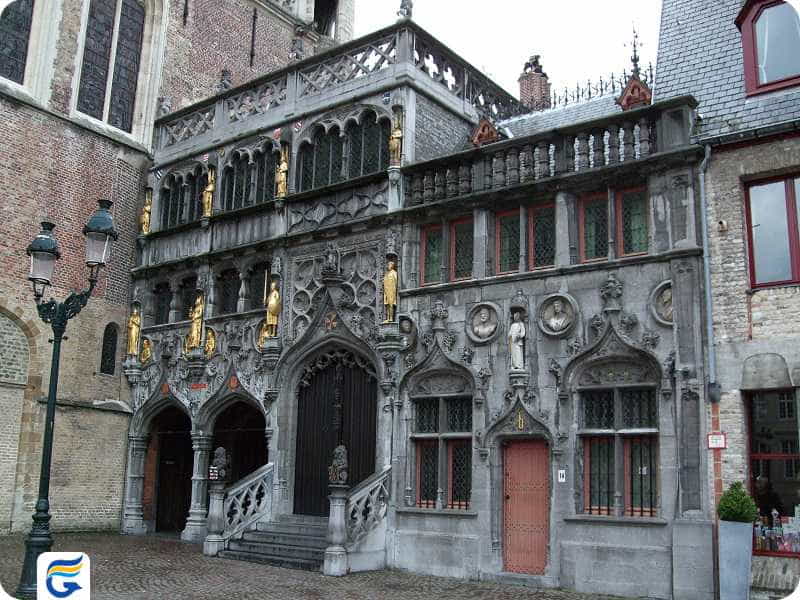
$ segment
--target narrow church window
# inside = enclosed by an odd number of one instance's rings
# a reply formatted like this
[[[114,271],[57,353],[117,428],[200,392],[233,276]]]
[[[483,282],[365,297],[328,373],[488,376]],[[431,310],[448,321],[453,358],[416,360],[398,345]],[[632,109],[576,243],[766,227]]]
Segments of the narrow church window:
[[[202,204],[202,198],[203,192],[208,183],[208,175],[204,173],[202,167],[198,166],[187,177],[187,184],[185,188],[187,209],[188,215],[187,222],[192,222],[201,218],[203,213]]]
[[[154,323],[157,325],[169,323],[169,316],[172,294],[169,282],[161,282],[156,285],[154,291]]]
[[[8,79],[19,84],[23,84],[28,54],[28,47],[32,23],[34,0],[15,0],[6,6],[0,15],[0,77]]]
[[[132,129],[145,22],[145,10],[140,0],[91,0],[89,10],[77,103],[77,110],[99,120],[105,120],[111,125],[129,133]]]
[[[472,218],[457,220],[451,224],[450,235],[450,255],[451,259],[450,272],[450,279],[453,281],[472,278],[473,256],[474,230]]]
[[[335,36],[336,22],[336,14],[337,4],[336,0],[315,0],[314,9],[314,20],[318,32],[324,35],[331,37]]]
[[[617,193],[617,210],[618,232],[617,236],[620,242],[619,255],[622,256],[634,254],[646,253],[648,248],[648,195],[645,188],[631,190],[624,190]]]
[[[241,152],[234,157],[231,164],[225,168],[223,172],[224,180],[223,188],[224,192],[223,204],[225,211],[236,210],[251,205],[251,188],[254,165],[251,165],[249,157],[246,152]]]
[[[520,215],[518,209],[497,214],[495,223],[496,247],[496,274],[501,274],[515,272],[519,269],[520,239]]]
[[[240,284],[239,272],[235,269],[227,269],[220,274],[219,281],[219,308],[220,314],[227,314],[237,312],[237,307]]]
[[[421,263],[422,285],[442,282],[442,274],[441,269],[443,257],[443,238],[441,226],[435,225],[425,227],[422,232],[421,254]]]
[[[273,150],[271,144],[256,154],[256,203],[263,203],[273,200],[275,196],[276,176],[276,172],[279,162],[279,153]]]
[[[109,323],[105,329],[102,342],[100,370],[101,374],[113,375],[115,372],[116,357],[118,330],[116,324]]]
[[[530,264],[532,269],[554,266],[555,262],[556,238],[555,207],[550,205],[529,208],[530,230]]]
[[[390,132],[390,123],[388,119],[379,119],[373,111],[368,111],[363,115],[361,124],[351,124],[347,130],[347,135],[349,154],[348,177],[353,178],[378,172],[388,169],[389,163],[388,147]]]
[[[344,146],[343,139],[338,128],[334,127],[327,133],[320,127],[313,137],[313,145],[305,144],[301,147],[298,159],[299,173],[298,180],[300,191],[306,191],[334,184],[344,180],[343,168],[347,166],[344,162]]]
[[[264,299],[267,291],[266,288],[270,264],[266,262],[261,262],[256,264],[252,267],[249,285],[249,304],[251,310],[265,308]]]
[[[580,203],[579,219],[580,225],[580,241],[582,261],[588,261],[606,259],[608,255],[608,206],[606,194],[597,194],[582,199]]]
[[[166,177],[160,194],[161,210],[161,229],[167,229],[186,222],[186,196],[192,194],[191,185],[184,186],[183,181],[180,177],[172,174]]]
[[[181,320],[189,320],[197,295],[197,276],[190,276],[181,280],[181,293],[180,302],[181,300],[180,317]]]
[[[300,149],[298,157],[298,179],[297,184],[300,192],[310,190],[313,186],[314,162],[314,147],[310,144],[303,144]]]

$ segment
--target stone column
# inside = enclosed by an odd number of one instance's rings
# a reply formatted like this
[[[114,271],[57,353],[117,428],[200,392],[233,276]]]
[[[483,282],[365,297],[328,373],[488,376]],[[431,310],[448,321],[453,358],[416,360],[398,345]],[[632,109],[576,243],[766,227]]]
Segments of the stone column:
[[[148,439],[148,435],[130,435],[128,449],[128,468],[125,495],[122,532],[126,534],[137,535],[142,535],[146,533],[146,528],[143,516],[143,503],[142,505],[145,462]]]
[[[570,225],[571,221],[570,216],[570,212],[575,213],[575,210],[570,211],[570,206],[574,207],[576,200],[574,195],[563,192],[557,192],[555,200],[555,215],[556,241],[555,264],[558,266],[564,266],[572,264],[571,249],[573,246],[577,249],[578,241],[575,236],[571,236]]]
[[[331,484],[329,488],[330,509],[327,538],[330,545],[325,550],[323,570],[324,574],[330,576],[342,576],[347,574],[348,565],[346,550],[343,545],[346,541],[346,531],[345,512],[348,486]]]
[[[192,438],[194,456],[192,482],[192,494],[190,508],[186,526],[181,535],[182,540],[195,542],[202,542],[207,535],[208,489],[208,472],[210,452],[213,440],[213,436],[193,433]]]
[[[208,520],[207,524],[208,534],[204,542],[203,553],[208,556],[216,556],[225,546],[225,542],[222,535],[225,523],[224,510],[225,481],[215,481],[210,484]]]

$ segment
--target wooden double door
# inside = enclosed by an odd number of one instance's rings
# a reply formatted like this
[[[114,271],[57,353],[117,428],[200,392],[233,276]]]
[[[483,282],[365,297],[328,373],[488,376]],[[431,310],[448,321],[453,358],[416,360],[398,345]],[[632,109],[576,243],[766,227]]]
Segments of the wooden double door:
[[[540,575],[545,573],[548,555],[550,507],[550,468],[549,449],[546,440],[535,440],[508,441],[503,447],[504,491],[503,497],[504,549],[504,570],[511,572]]]
[[[349,465],[348,486],[353,487],[375,472],[377,414],[377,380],[364,363],[347,352],[333,352],[317,359],[315,368],[307,370],[299,389],[294,492],[294,514],[328,516],[329,510],[328,467],[332,460],[334,448],[343,444],[347,450]]]

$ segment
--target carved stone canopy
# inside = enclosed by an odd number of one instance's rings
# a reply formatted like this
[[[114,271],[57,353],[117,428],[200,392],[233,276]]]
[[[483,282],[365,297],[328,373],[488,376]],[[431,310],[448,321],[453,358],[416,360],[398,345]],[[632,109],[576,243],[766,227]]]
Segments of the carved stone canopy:
[[[487,118],[481,118],[471,137],[471,142],[474,146],[479,147],[483,145],[495,142],[500,140],[501,136],[494,124],[492,124]]]
[[[424,360],[405,375],[402,385],[411,396],[423,396],[449,394],[456,394],[473,395],[474,386],[474,379],[471,372],[458,363],[451,360],[442,349],[436,338],[428,355]]]
[[[472,391],[472,387],[469,381],[460,374],[450,371],[444,371],[440,372],[433,372],[425,375],[417,380],[411,390],[411,396],[427,396],[445,394],[470,394]]]
[[[496,444],[495,440],[499,437],[518,436],[533,436],[542,437],[548,440],[552,438],[548,427],[532,414],[522,400],[518,400],[510,405],[508,409],[497,417],[488,428],[483,440],[483,447]]]

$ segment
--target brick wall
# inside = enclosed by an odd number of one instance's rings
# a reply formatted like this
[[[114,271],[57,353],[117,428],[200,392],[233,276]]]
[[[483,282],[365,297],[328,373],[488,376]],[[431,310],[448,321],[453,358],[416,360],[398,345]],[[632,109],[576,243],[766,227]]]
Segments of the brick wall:
[[[474,129],[473,125],[446,110],[438,104],[418,93],[416,107],[415,161],[422,161],[449,154],[467,147],[469,137]]]

